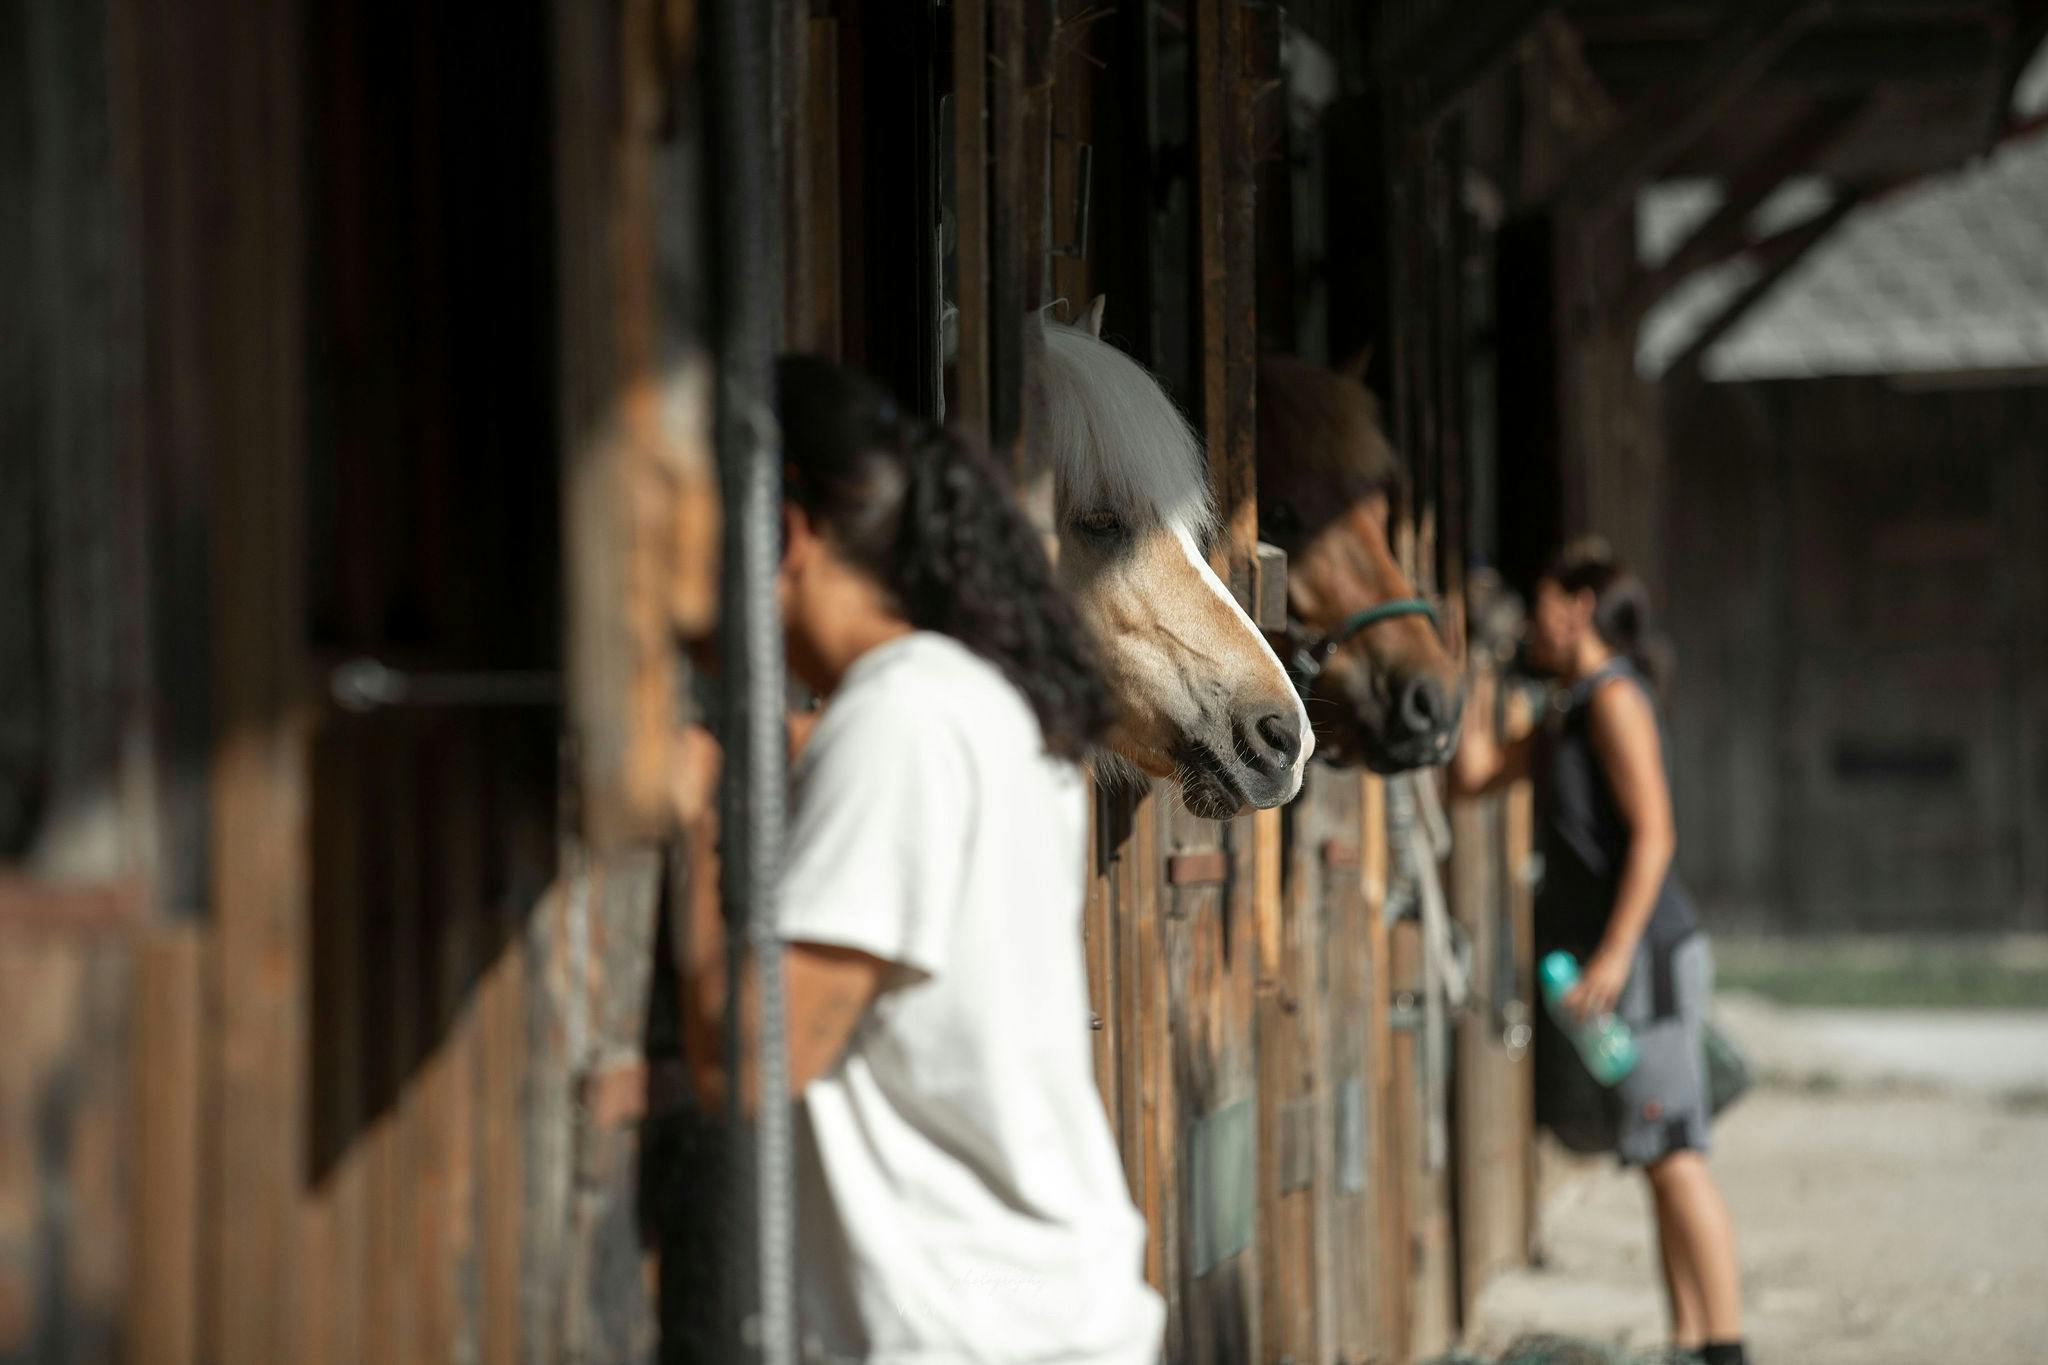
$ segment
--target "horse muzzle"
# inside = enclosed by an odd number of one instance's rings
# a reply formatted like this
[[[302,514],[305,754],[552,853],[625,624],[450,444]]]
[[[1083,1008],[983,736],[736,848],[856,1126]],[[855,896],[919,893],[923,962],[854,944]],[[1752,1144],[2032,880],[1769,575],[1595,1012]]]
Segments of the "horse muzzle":
[[[1314,743],[1302,726],[1298,711],[1276,707],[1230,717],[1226,734],[1213,740],[1185,737],[1175,756],[1184,800],[1193,813],[1211,819],[1228,819],[1246,808],[1266,809],[1284,804],[1300,791],[1303,751]]]
[[[1446,687],[1440,679],[1423,673],[1399,679],[1386,693],[1374,688],[1368,696],[1347,695],[1349,689],[1318,690],[1316,714],[1328,727],[1321,750],[1326,760],[1338,766],[1361,764],[1375,773],[1389,775],[1447,762],[1456,744],[1462,717],[1463,689]]]

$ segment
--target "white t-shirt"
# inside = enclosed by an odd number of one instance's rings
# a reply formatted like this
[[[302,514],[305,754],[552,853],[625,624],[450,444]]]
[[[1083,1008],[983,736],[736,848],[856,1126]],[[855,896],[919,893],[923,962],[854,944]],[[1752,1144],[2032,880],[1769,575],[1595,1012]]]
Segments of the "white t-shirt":
[[[789,855],[782,884],[781,933],[786,940],[852,947],[901,966],[855,1030],[842,1059],[803,1092],[798,1121],[799,1272],[804,1339],[813,1358],[926,1365],[1030,1361],[1148,1365],[1158,1359],[1164,1308],[1142,1277],[1143,1236],[1093,1078],[1080,918],[1085,836],[1084,786],[1076,769],[1047,755],[1034,716],[998,670],[949,637],[917,632],[874,649],[854,663],[821,718],[796,767]]]

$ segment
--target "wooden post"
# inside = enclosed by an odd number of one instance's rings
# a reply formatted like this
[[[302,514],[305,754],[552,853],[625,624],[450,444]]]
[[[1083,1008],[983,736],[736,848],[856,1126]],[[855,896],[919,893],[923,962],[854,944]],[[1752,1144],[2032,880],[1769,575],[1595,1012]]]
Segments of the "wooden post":
[[[630,0],[620,8],[556,3],[552,18],[562,417],[569,755],[574,771],[559,880],[526,921],[524,971],[505,970],[492,1004],[505,1014],[525,1001],[530,1048],[506,1056],[505,1039],[492,1044],[487,1082],[495,1092],[509,1063],[524,1062],[523,1150],[485,1149],[491,1168],[523,1175],[524,1214],[516,1226],[489,1226],[483,1254],[504,1267],[520,1239],[521,1357],[543,1362],[629,1357],[647,1348],[657,1330],[653,1286],[635,1224],[641,1137],[582,1102],[594,1079],[641,1061],[661,875],[651,840],[670,832],[681,669],[677,640],[709,628],[719,542],[707,428],[708,390],[662,301],[702,264],[670,262],[657,248],[675,160],[662,154],[675,87],[689,55],[657,0]],[[820,343],[833,336],[837,305],[832,256],[808,233],[814,223],[800,214],[787,224],[804,266],[778,310]],[[810,196],[833,149],[806,140],[806,156],[773,181],[787,193]],[[488,1332],[502,1352],[512,1304],[499,1299]],[[785,87],[778,118],[793,126],[798,98]],[[780,36],[808,56],[812,27]]]
[[[989,164],[987,113],[988,40],[986,0],[955,0],[953,11],[953,127],[955,259],[958,350],[955,356],[949,418],[969,430],[987,437],[989,430],[990,302]]]
[[[137,949],[134,1058],[137,1167],[135,1172],[132,1336],[139,1365],[191,1365],[198,1360],[200,1186],[202,1118],[201,1067],[202,1050],[201,937],[190,925],[144,934]]]
[[[1232,867],[1227,885],[1168,887],[1170,999],[1178,1071],[1185,1079],[1178,1098],[1189,1227],[1183,1240],[1189,1256],[1180,1337],[1169,1336],[1169,1354],[1192,1360],[1243,1360],[1263,1343],[1258,1136],[1267,1123],[1257,1043],[1262,927],[1278,923],[1278,877],[1261,876],[1260,859],[1278,854],[1277,812],[1264,812],[1223,827],[1174,810],[1167,815],[1168,852],[1206,851],[1220,840]],[[1250,609],[1256,547],[1254,213],[1249,104],[1243,89],[1247,40],[1244,9],[1225,0],[1196,0],[1190,11],[1193,45],[1191,92],[1197,152],[1195,183],[1199,345],[1196,366],[1202,427],[1224,529],[1215,551],[1217,573]]]
[[[1386,782],[1369,775],[1361,779],[1360,832],[1371,1006],[1367,1022],[1368,1063],[1372,1089],[1369,1116],[1375,1242],[1370,1321],[1371,1359],[1405,1360],[1411,1272],[1407,1227],[1407,1196],[1396,1063],[1397,1040],[1390,1021],[1394,984],[1391,937],[1385,914],[1391,863],[1387,834]]]
[[[1460,1315],[1468,1323],[1477,1299],[1494,1275],[1527,1260],[1533,1192],[1529,1180],[1533,1133],[1533,1072],[1526,1038],[1529,979],[1528,889],[1521,876],[1528,849],[1527,783],[1504,795],[1456,802],[1452,807],[1453,849],[1450,895],[1452,912],[1473,945],[1473,1006],[1458,1023],[1456,1078],[1456,1160]],[[1512,999],[1495,998],[1502,983],[1513,983]]]
[[[208,1243],[202,1355],[223,1365],[266,1365],[302,1354],[293,1321],[304,1287],[297,1274],[305,1102],[307,810],[302,587],[303,335],[299,158],[290,130],[299,127],[299,9],[284,3],[255,15],[187,16],[191,27],[218,40],[187,94],[214,115],[197,144],[211,147],[189,230],[201,274],[196,307],[211,322],[190,376],[205,392],[206,430],[192,433],[210,446],[213,723],[210,854],[213,940],[206,971],[212,1034],[204,1225]]]

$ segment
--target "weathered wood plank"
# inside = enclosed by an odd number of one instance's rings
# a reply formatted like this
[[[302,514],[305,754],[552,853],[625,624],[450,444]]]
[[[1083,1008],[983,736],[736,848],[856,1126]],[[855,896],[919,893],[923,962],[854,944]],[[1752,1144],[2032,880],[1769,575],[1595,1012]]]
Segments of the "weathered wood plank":
[[[563,1322],[566,1315],[574,1162],[574,1066],[584,1037],[584,981],[571,964],[580,962],[584,948],[571,949],[588,914],[589,879],[579,863],[573,865],[549,888],[526,921],[523,957],[525,961],[523,1104],[519,1139],[522,1213],[519,1226],[519,1265],[520,1359],[546,1365],[564,1361]]]
[[[1367,1022],[1372,1102],[1370,1108],[1371,1180],[1375,1193],[1373,1213],[1376,1230],[1371,1328],[1374,1357],[1389,1360],[1405,1359],[1411,1262],[1407,1236],[1407,1195],[1395,1059],[1397,1040],[1390,1026],[1393,976],[1390,934],[1385,915],[1390,866],[1387,826],[1386,784],[1382,778],[1363,777],[1360,816],[1361,861],[1372,1006]]]
[[[1516,1057],[1506,1052],[1491,1001],[1497,955],[1507,947],[1500,932],[1500,913],[1507,890],[1500,875],[1498,800],[1455,802],[1450,813],[1454,841],[1448,890],[1451,916],[1466,930],[1473,948],[1474,1007],[1457,1021],[1453,1150],[1457,1191],[1457,1240],[1460,1319],[1468,1316],[1479,1293],[1496,1271],[1516,1263],[1523,1240],[1520,1222],[1525,1196],[1519,1185],[1518,1143],[1529,1136],[1514,1109]]]
[[[364,1010],[366,1083],[372,1110],[367,1122],[366,1226],[370,1268],[366,1276],[367,1339],[375,1355],[396,1360],[414,1349],[420,1284],[414,1235],[417,1113],[408,1079],[420,1046],[419,936],[423,899],[419,876],[422,807],[407,744],[387,731],[370,778],[378,807],[393,815],[386,829],[373,918],[365,928],[366,986],[378,1008]],[[413,728],[406,720],[391,721],[403,735]]]
[[[1125,1037],[1122,990],[1124,976],[1123,947],[1112,878],[1115,854],[1109,843],[1118,814],[1104,807],[1118,796],[1098,790],[1089,810],[1090,853],[1084,872],[1083,936],[1087,970],[1096,1081],[1108,1118],[1121,1135],[1123,1131],[1123,1079],[1119,1044]],[[1127,1163],[1127,1175],[1135,1191],[1137,1182]]]
[[[989,316],[982,322],[989,332],[989,435],[998,458],[1006,460],[1022,484],[1031,478],[1026,441],[1019,441],[1024,421],[1026,274],[1030,264],[1023,237],[1023,189],[1029,173],[1023,118],[1023,54],[1025,38],[1023,0],[988,0],[987,18],[991,73],[987,82],[988,130],[992,188],[988,224]]]
[[[527,1013],[525,944],[513,933],[494,961],[487,965],[477,993],[481,1038],[477,1056],[477,1081],[480,1116],[478,1142],[478,1212],[481,1249],[479,1260],[478,1359],[485,1365],[513,1365],[529,1356],[522,1350],[520,1329],[522,1196],[527,1187],[521,1140]]]
[[[374,835],[366,818],[383,804],[366,779],[375,770],[364,723],[336,719],[317,737],[314,756],[313,901],[310,934],[312,1061],[314,1072],[309,1150],[308,1290],[306,1347],[311,1365],[342,1364],[365,1356],[365,1278],[375,1272],[367,1250],[367,1153],[359,1138],[366,1120],[368,979],[382,979],[365,937],[370,906],[383,903],[382,888],[370,884]]]
[[[199,1263],[201,1194],[203,1011],[201,972],[204,947],[199,930],[188,925],[152,930],[138,937],[134,1021],[134,1135],[133,1266],[128,1336],[134,1365],[192,1365],[198,1358]]]
[[[616,9],[557,4],[552,47],[558,150],[554,166],[560,327],[561,445],[565,457],[564,504],[567,694],[580,781],[581,833],[600,851],[655,836],[664,826],[677,665],[671,612],[680,548],[670,543],[669,484],[663,461],[661,322],[657,298],[656,179],[650,144],[660,135],[665,71],[649,43],[655,31],[649,0],[634,0]]]
[[[1456,1252],[1450,1204],[1452,1179],[1449,1164],[1433,1170],[1427,1158],[1432,1088],[1427,1084],[1420,1029],[1397,1038],[1395,1072],[1401,1110],[1403,1177],[1406,1187],[1406,1233],[1412,1269],[1404,1346],[1412,1356],[1427,1356],[1447,1348],[1456,1337]],[[1397,991],[1421,991],[1423,947],[1417,922],[1405,919],[1393,927],[1390,944]]]
[[[1526,780],[1512,785],[1503,798],[1502,854],[1511,903],[1510,920],[1513,936],[1515,990],[1527,1016],[1540,1007],[1535,994],[1534,907],[1535,887],[1531,864],[1535,845],[1533,784]],[[1529,1261],[1536,1233],[1539,1193],[1536,1176],[1535,1088],[1533,1056],[1526,1048],[1513,1070],[1509,1103],[1523,1133],[1513,1159],[1519,1169],[1521,1204],[1513,1252],[1518,1264]],[[1526,733],[1535,722],[1524,699],[1516,698],[1506,707],[1506,733],[1513,737]],[[1533,1025],[1532,1017],[1521,1021]]]
[[[1319,1202],[1316,1150],[1319,1136],[1327,1130],[1323,1064],[1316,1044],[1319,993],[1316,988],[1321,944],[1321,906],[1315,896],[1282,901],[1281,813],[1276,810],[1254,814],[1254,906],[1259,928],[1260,958],[1257,1025],[1259,1104],[1261,1358],[1326,1359],[1319,1337],[1318,1287],[1327,1265],[1316,1256],[1316,1209]],[[1298,826],[1307,817],[1299,802],[1292,816]]]
[[[1171,1119],[1176,1110],[1172,1044],[1168,1034],[1167,978],[1163,896],[1159,876],[1160,798],[1150,788],[1127,808],[1128,839],[1117,867],[1118,915],[1128,947],[1125,994],[1130,1004],[1126,1033],[1124,1142],[1127,1168],[1134,1168],[1133,1192],[1147,1227],[1146,1275],[1166,1300],[1168,1331],[1172,1332],[1180,1299],[1177,1209],[1172,1196],[1178,1185],[1179,1158]]]
[[[1385,1022],[1384,998],[1374,995],[1371,917],[1378,917],[1378,903],[1367,898],[1361,824],[1364,781],[1355,774],[1317,771],[1310,799],[1318,818],[1297,845],[1301,859],[1311,839],[1322,837],[1317,866],[1326,947],[1320,955],[1324,1083],[1329,1102],[1327,1168],[1318,1178],[1319,1254],[1325,1257],[1321,1286],[1324,1359],[1365,1360],[1375,1351],[1376,1304],[1385,1287],[1378,1259],[1376,1209],[1384,1182],[1376,1172],[1382,1146],[1373,1126],[1380,1108],[1373,1069],[1375,1021]]]
[[[1254,1150],[1271,1093],[1261,1086],[1258,1029],[1262,922],[1278,924],[1277,881],[1260,875],[1261,845],[1278,848],[1271,834],[1262,840],[1249,816],[1220,827],[1180,812],[1168,817],[1169,837],[1176,853],[1226,845],[1232,857],[1232,880],[1222,888],[1184,887],[1170,893],[1171,1016],[1182,1086],[1177,1097],[1183,1140],[1189,1282],[1182,1314],[1181,1359],[1235,1361],[1261,1349],[1263,1256],[1258,1228],[1260,1173],[1257,1152],[1244,1152],[1245,1170],[1235,1166],[1239,1128],[1248,1128]],[[1197,0],[1189,8],[1195,164],[1195,248],[1199,298],[1195,375],[1202,429],[1223,529],[1212,554],[1216,569],[1242,603],[1251,604],[1257,538],[1253,390],[1255,347],[1254,210],[1249,107],[1243,80],[1248,42],[1245,11],[1222,0]]]
[[[214,59],[194,76],[190,97],[217,120],[202,141],[211,147],[188,231],[206,244],[199,307],[212,324],[193,362],[206,395],[204,442],[210,447],[213,719],[210,995],[212,1124],[204,1226],[209,1236],[206,1356],[222,1365],[264,1365],[298,1356],[300,1176],[304,1150],[307,872],[307,734],[302,706],[303,570],[300,481],[305,428],[299,154],[298,148],[300,7],[288,3],[251,15],[187,16],[194,29],[215,35]]]
[[[117,1352],[125,1306],[133,1197],[126,1170],[136,1027],[131,1011],[134,977],[132,947],[120,934],[0,931],[0,996],[9,1002],[9,1043],[0,1053],[0,1187],[8,1193],[0,1202],[0,1356],[27,1361],[111,1360]]]
[[[1054,39],[1058,29],[1058,0],[1016,0],[1020,9],[1018,58],[1022,75],[1017,93],[1021,161],[1016,190],[1018,196],[1017,245],[1023,271],[1023,302],[1026,310],[1035,310],[1052,302],[1050,211],[1050,176],[1053,115]]]
[[[967,429],[986,436],[989,428],[990,304],[989,294],[990,248],[988,201],[989,165],[988,130],[988,33],[986,0],[955,0],[953,7],[953,145],[955,296],[958,336],[949,417]]]
[[[428,1211],[425,1250],[430,1259],[429,1326],[423,1341],[429,1351],[461,1362],[477,1360],[480,1342],[476,1285],[479,1266],[478,1172],[474,1129],[479,1120],[475,1057],[481,1044],[479,1010],[472,991],[483,970],[490,914],[484,881],[489,843],[483,790],[490,763],[486,740],[473,722],[455,731],[435,762],[452,788],[443,804],[436,860],[441,870],[436,895],[443,922],[431,981],[431,1018],[438,1037],[428,1060],[427,1093],[434,1105],[428,1186],[421,1194]]]
[[[804,301],[802,317],[790,319],[789,348],[834,357],[841,355],[845,325],[839,247],[842,190],[840,165],[839,24],[835,17],[815,13],[807,22],[801,130],[792,150],[803,172],[801,214],[791,214],[799,235],[788,265],[794,279],[800,281]]]

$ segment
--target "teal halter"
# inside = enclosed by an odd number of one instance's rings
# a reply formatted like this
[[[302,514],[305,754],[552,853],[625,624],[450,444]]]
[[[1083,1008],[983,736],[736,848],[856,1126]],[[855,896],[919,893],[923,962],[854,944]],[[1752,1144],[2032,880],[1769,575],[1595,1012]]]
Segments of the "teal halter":
[[[1378,623],[1406,616],[1422,616],[1429,620],[1433,628],[1439,625],[1438,613],[1429,602],[1419,597],[1409,597],[1386,601],[1350,614],[1335,629],[1313,645],[1306,645],[1296,651],[1290,663],[1290,671],[1300,692],[1306,697],[1331,654],[1349,640]]]
[[[1373,625],[1385,620],[1414,615],[1425,616],[1435,628],[1438,624],[1436,609],[1428,602],[1418,596],[1387,601],[1351,614],[1325,640],[1331,650]]]

